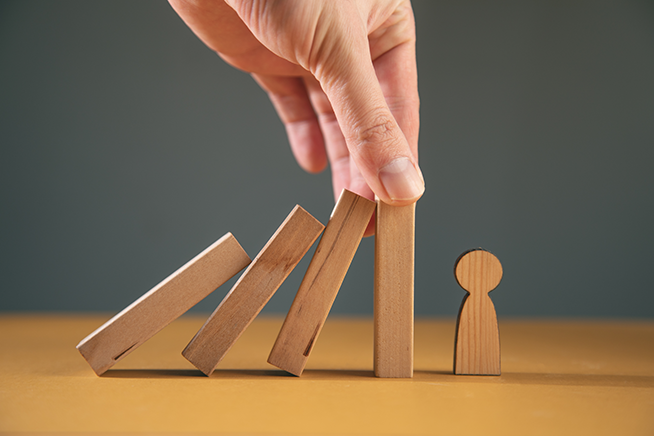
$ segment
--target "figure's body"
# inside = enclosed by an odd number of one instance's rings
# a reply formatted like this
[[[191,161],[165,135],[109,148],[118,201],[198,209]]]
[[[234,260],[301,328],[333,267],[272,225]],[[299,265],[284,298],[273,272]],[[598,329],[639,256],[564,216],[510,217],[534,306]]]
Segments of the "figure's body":
[[[500,351],[499,332],[495,308],[488,294],[499,284],[502,276],[502,268],[498,259],[490,253],[479,248],[465,253],[458,259],[455,268],[455,276],[461,287],[468,292],[462,303],[457,321],[455,347],[454,374],[487,375],[499,375],[501,371],[500,366]]]

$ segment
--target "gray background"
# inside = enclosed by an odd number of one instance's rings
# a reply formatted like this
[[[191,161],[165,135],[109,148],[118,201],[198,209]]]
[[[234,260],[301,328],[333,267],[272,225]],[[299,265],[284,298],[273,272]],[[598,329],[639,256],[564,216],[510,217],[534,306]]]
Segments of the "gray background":
[[[308,175],[297,167],[287,145],[284,130],[266,96],[247,74],[230,68],[196,39],[165,2],[3,1],[0,5],[0,311],[119,311],[229,230],[254,257],[297,202],[325,223],[333,206],[329,174]],[[505,279],[492,296],[500,316],[653,317],[654,165],[654,4],[650,1],[461,1],[439,2],[415,1],[421,100],[421,165],[428,185],[417,214],[416,314],[455,315],[464,294],[452,277],[453,262],[462,251],[480,245],[494,252],[504,264]],[[368,314],[372,312],[373,238],[363,241],[336,301],[333,314]],[[264,309],[269,313],[286,313],[308,263],[306,257]],[[210,312],[230,288],[226,284],[194,309]]]

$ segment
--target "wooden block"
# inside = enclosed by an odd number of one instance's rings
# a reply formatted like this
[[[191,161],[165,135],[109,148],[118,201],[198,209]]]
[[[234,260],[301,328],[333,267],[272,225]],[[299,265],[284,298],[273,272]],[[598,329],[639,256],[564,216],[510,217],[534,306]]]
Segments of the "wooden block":
[[[374,372],[377,377],[409,378],[413,376],[414,333],[414,272],[415,204],[399,207],[390,206],[377,199],[375,239],[374,311]]]
[[[322,232],[325,227],[300,206],[296,206],[220,304],[181,354],[204,373],[209,376],[218,364],[247,327],[251,323]]]
[[[171,322],[180,316],[249,264],[251,260],[232,234],[228,233],[195,257],[80,342],[76,347],[98,376],[102,374]]]
[[[501,280],[503,272],[501,264],[497,258],[489,252],[481,249],[475,249],[462,254],[457,261],[455,267],[455,277],[460,286],[468,292],[462,303],[457,321],[455,344],[454,373],[472,375],[500,375],[500,352],[499,331],[495,309],[488,293],[497,287]]]
[[[268,359],[269,363],[293,374],[299,376],[303,371],[311,351],[329,312],[375,208],[375,203],[345,189],[337,203],[309,266]]]

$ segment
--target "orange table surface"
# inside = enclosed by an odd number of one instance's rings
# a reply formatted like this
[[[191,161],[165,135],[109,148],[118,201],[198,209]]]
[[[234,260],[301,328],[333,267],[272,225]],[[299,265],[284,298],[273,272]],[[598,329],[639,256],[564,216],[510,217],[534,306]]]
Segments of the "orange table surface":
[[[82,432],[175,434],[296,435],[654,435],[654,321],[501,320],[502,376],[456,376],[452,374],[454,319],[425,319],[416,321],[415,372],[413,379],[379,379],[373,376],[373,332],[371,319],[329,317],[302,377],[294,377],[265,363],[283,319],[259,317],[246,331],[210,378],[203,375],[179,354],[206,318],[193,316],[178,319],[98,378],[75,349],[76,344],[111,316],[53,315],[16,315],[0,314],[0,434],[22,433],[45,434]]]

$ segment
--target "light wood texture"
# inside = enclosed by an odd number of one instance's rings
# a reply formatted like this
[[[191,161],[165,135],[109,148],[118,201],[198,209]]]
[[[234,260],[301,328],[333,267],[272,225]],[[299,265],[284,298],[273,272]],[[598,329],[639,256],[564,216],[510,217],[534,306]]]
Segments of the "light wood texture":
[[[178,319],[98,379],[71,345],[82,334],[103,322],[102,315],[0,315],[0,434],[31,434],[46,435],[83,434],[249,435],[382,435],[424,436],[429,435],[539,436],[544,435],[605,436],[651,436],[654,432],[654,320],[629,321],[593,320],[526,320],[502,319],[503,373],[501,377],[454,376],[451,371],[455,318],[415,320],[415,371],[413,379],[381,379],[373,376],[373,320],[329,316],[302,377],[291,377],[265,363],[283,318],[257,317],[211,377],[205,377],[178,353],[207,318],[187,315]]]
[[[480,249],[475,249],[462,254],[457,261],[455,267],[455,277],[460,286],[468,292],[462,303],[457,321],[455,344],[454,374],[481,375],[501,375],[501,364],[499,332],[495,309],[488,293],[497,287],[501,280],[503,272],[501,264],[495,256],[487,251]]]
[[[218,364],[245,330],[267,303],[290,273],[322,232],[325,227],[300,206],[296,206],[281,225],[185,349],[181,354],[205,374],[210,375]]]
[[[375,208],[375,203],[345,189],[337,203],[289,311],[268,359],[269,363],[297,376],[301,375],[335,299]]]
[[[409,378],[413,376],[414,332],[414,275],[415,231],[415,204],[401,207],[390,206],[377,199],[375,238],[374,305],[374,369],[376,377]]]
[[[250,263],[249,257],[231,233],[228,233],[108,321],[80,342],[76,347],[98,376],[103,374],[106,370],[125,357],[175,319],[179,317]]]

